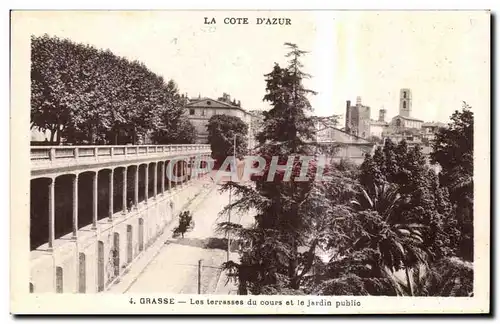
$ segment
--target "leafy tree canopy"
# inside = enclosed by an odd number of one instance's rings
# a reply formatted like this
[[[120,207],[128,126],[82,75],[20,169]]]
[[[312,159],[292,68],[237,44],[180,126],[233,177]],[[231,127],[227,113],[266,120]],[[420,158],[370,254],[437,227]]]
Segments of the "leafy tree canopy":
[[[248,141],[248,126],[239,117],[226,115],[213,115],[209,120],[207,127],[208,131],[208,141],[210,144],[213,158],[220,162],[224,161],[227,156],[233,156],[234,137],[236,137],[236,153],[237,157],[243,156],[246,152]]]

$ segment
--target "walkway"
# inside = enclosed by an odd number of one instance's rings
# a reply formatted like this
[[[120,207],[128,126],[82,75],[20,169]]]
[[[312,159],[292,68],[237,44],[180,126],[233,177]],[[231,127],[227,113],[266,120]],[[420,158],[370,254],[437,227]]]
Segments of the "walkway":
[[[227,278],[220,268],[227,257],[227,241],[222,234],[215,233],[216,224],[227,219],[219,217],[219,213],[229,202],[229,192],[220,193],[208,177],[206,193],[195,202],[192,211],[195,224],[193,230],[185,234],[184,238],[172,238],[171,229],[165,231],[164,237],[160,238],[152,248],[149,257],[144,258],[142,268],[139,263],[134,274],[132,268],[130,273],[123,277],[121,281],[117,286],[112,288],[110,292],[137,293],[152,293],[156,292],[178,294],[198,294],[198,261],[202,260],[200,289],[202,294],[225,294],[234,293],[236,287],[230,283],[226,285]],[[239,213],[233,221],[249,223],[252,218],[247,216],[243,217]],[[231,253],[231,259],[237,260],[237,253]]]

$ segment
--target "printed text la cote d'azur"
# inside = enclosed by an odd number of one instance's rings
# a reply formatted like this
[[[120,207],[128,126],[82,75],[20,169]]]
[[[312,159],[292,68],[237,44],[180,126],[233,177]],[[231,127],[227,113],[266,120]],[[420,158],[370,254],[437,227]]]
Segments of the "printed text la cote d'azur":
[[[251,20],[245,17],[223,17],[223,23],[227,25],[247,25],[252,23],[258,25],[291,25],[292,23],[290,18],[283,17],[279,18],[255,18],[255,20]],[[209,25],[213,25],[218,23],[215,17],[204,17],[204,24]]]

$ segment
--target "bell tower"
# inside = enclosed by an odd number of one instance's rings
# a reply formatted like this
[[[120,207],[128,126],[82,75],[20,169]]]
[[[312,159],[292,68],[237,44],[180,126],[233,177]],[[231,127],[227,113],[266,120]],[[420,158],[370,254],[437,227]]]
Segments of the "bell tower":
[[[411,91],[410,89],[406,88],[400,90],[400,94],[399,113],[400,115],[406,117],[410,117],[411,113],[412,100]]]

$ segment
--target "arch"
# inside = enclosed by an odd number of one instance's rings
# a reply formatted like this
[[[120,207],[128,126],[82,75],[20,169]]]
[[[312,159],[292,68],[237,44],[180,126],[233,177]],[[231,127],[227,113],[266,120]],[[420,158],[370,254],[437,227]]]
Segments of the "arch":
[[[157,194],[161,194],[162,192],[162,185],[161,187],[162,179],[162,165],[164,165],[164,162],[162,161],[158,161],[156,164],[157,179],[157,183],[156,185],[157,191],[156,189]]]
[[[407,97],[407,92],[405,91],[403,91],[403,98],[406,99]]]
[[[65,235],[72,232],[73,226],[73,192],[72,188],[73,184],[74,174],[63,174],[58,176],[54,179],[55,183],[54,205],[55,219],[54,218],[55,240]]]
[[[31,179],[30,184],[30,250],[33,250],[48,242],[49,238],[49,186],[52,180],[51,178],[43,177]]]
[[[104,290],[104,279],[105,272],[104,251],[104,244],[102,241],[98,241],[97,265],[97,291],[100,292]]]
[[[79,272],[78,281],[78,292],[81,293],[85,293],[86,291],[86,255],[83,253],[79,253],[78,274]]]
[[[170,190],[168,190],[172,188],[171,178],[169,176],[169,169],[168,169],[170,161],[169,160],[165,160],[164,162],[165,168],[165,190],[168,192],[170,192]]]
[[[29,285],[29,291],[30,293],[34,293],[34,287],[33,283],[30,282]]]
[[[133,259],[133,229],[132,225],[127,225],[127,263],[131,263]]]
[[[92,224],[93,216],[93,177],[95,172],[91,171],[86,171],[78,174],[78,229],[86,226]]]
[[[135,192],[135,181],[136,169],[139,167],[136,165],[129,165],[127,168],[127,190],[126,188],[127,194],[127,209],[128,211],[132,210],[133,206],[134,206]]]
[[[138,201],[139,203],[145,200],[145,191],[146,179],[145,174],[146,168],[148,164],[145,164],[143,163],[137,166],[139,170],[138,176],[139,176]]]
[[[113,269],[114,269],[113,273],[115,277],[119,275],[120,271],[120,239],[119,235],[120,236],[118,232],[114,232],[113,237],[113,247],[114,245],[113,252]]]
[[[56,269],[56,293],[63,293],[63,268],[59,266],[57,266]]]
[[[124,186],[129,184],[124,183],[124,173],[126,177],[126,166],[119,166],[114,169],[114,181],[113,179],[114,191],[113,213],[123,212],[127,205],[125,201],[125,206],[123,201],[124,191]]]
[[[406,106],[406,101],[403,101],[403,108],[406,109],[407,105]]]
[[[98,193],[97,198],[98,196],[98,220],[108,217],[109,213],[110,200],[110,195],[109,178],[111,174],[111,168],[107,168],[98,170]]]
[[[144,249],[144,222],[143,218],[139,218],[138,224],[139,223],[138,229],[139,233],[138,236],[139,252],[142,252]]]
[[[154,197],[154,185],[155,187],[154,179],[154,175],[156,171],[157,173],[157,163],[155,162],[151,162],[149,163],[148,164],[148,190],[147,188],[148,194],[148,199]]]

